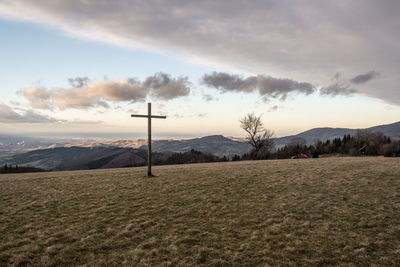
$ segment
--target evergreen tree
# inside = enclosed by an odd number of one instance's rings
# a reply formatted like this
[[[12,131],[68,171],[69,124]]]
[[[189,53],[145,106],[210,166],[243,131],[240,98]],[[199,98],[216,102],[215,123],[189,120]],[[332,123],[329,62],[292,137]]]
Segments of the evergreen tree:
[[[240,161],[240,156],[236,154],[235,154],[232,159],[232,161]]]

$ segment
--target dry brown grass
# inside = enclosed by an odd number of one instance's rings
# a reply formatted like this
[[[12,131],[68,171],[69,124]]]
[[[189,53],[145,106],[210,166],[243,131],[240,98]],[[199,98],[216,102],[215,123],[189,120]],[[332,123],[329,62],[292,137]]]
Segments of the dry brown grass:
[[[143,168],[5,175],[0,176],[0,265],[136,265],[143,266],[172,265],[205,265],[210,266],[243,265],[343,265],[350,266],[385,265],[392,266],[400,263],[400,158],[329,158],[323,159],[261,161],[155,167],[154,171],[159,177],[149,179],[143,176],[147,172]]]

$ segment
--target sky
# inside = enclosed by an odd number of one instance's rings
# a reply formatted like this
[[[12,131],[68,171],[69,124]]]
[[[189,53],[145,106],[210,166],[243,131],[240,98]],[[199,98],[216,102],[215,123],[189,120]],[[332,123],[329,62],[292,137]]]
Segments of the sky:
[[[277,137],[297,133],[316,127],[336,127],[363,128],[400,121],[400,34],[399,1],[350,0],[346,1],[263,1],[222,0],[218,1],[170,0],[115,0],[111,1],[81,0],[0,0],[0,133],[13,133],[43,135],[97,135],[146,137],[146,119],[131,118],[130,114],[147,114],[147,102],[153,102],[153,114],[166,115],[166,120],[152,120],[154,137],[185,138],[217,134],[240,137],[245,135],[238,120],[250,112],[262,116],[265,127],[273,131]]]

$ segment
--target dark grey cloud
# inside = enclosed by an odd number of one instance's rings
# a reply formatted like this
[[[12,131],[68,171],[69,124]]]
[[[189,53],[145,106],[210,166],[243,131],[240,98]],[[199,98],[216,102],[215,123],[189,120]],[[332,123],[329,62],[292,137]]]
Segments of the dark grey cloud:
[[[183,96],[189,95],[190,91],[188,77],[183,77],[173,78],[168,74],[161,72],[149,77],[144,81],[143,86],[150,89],[152,91],[152,95],[156,98],[162,100],[168,100]]]
[[[299,82],[291,79],[283,78],[278,78],[262,75],[244,77],[240,75],[217,72],[211,72],[213,73],[203,75],[201,82],[208,87],[216,89],[223,93],[226,92],[246,92],[244,93],[258,92],[265,102],[267,102],[271,99],[277,99],[284,100],[291,94],[299,93],[306,95],[319,91],[320,95],[335,97],[336,96],[349,96],[358,92],[357,88],[352,87],[351,82],[343,78],[340,73],[336,73],[328,86],[324,86],[318,88],[311,83],[307,82]]]
[[[257,76],[258,84],[258,88],[261,95],[274,98],[279,98],[285,100],[290,93],[299,93],[307,95],[313,93],[316,89],[311,83],[303,82],[298,82],[294,80],[288,79],[275,78],[270,76],[265,76],[259,75]]]
[[[69,78],[68,81],[71,86],[77,88],[81,88],[88,85],[87,84],[91,81],[90,80],[88,77],[78,77],[74,78]]]
[[[51,123],[58,122],[58,120],[48,116],[39,114],[32,110],[26,110],[21,113],[18,113],[15,111],[10,107],[4,104],[0,103],[0,122],[3,123]]]
[[[56,87],[50,90],[45,88],[33,87],[24,90],[20,90],[19,93],[27,98],[33,107],[40,109],[52,109],[56,108],[63,110],[72,108],[77,109],[85,109],[93,107],[111,108],[109,102],[138,102],[143,101],[150,95],[161,100],[168,100],[188,95],[190,91],[188,77],[173,78],[169,75],[164,73],[158,73],[149,77],[142,82],[134,78],[122,79],[115,81],[111,80],[95,81],[89,82],[89,80],[84,78],[77,78],[69,80],[76,87],[64,88]]]
[[[232,74],[221,72],[215,72],[203,75],[201,83],[207,86],[215,88],[223,92],[233,91],[242,92],[252,92],[256,89],[257,83],[257,77],[251,76],[253,77],[244,78],[240,75]]]
[[[355,84],[362,84],[366,83],[371,80],[378,77],[380,75],[379,72],[372,70],[372,71],[362,74],[360,74],[352,78],[350,81],[351,82]]]
[[[324,87],[320,88],[320,93],[321,95],[332,96],[348,96],[354,94],[358,92],[355,88],[351,87],[350,83],[343,79],[341,74],[340,73],[336,73],[334,77],[331,79],[333,83],[326,87]]]
[[[333,84],[326,87],[322,87],[320,90],[320,94],[322,95],[335,96],[343,95],[341,96],[348,96],[358,92],[357,90],[347,85]]]
[[[299,93],[307,95],[313,93],[316,89],[311,83],[303,82],[299,82],[294,80],[283,78],[273,78],[275,77],[261,75],[245,77],[239,75],[220,72],[213,72],[210,74],[205,74],[202,78],[201,82],[208,87],[217,89],[222,92],[242,92],[249,93],[258,91],[260,95],[266,98],[278,98],[282,100],[286,99],[287,96],[292,93]]]
[[[292,77],[294,73],[297,80],[312,80],[319,84],[328,84],[330,74],[338,71],[355,75],[366,69],[377,69],[386,75],[379,80],[379,88],[366,83],[363,87],[364,94],[400,104],[398,69],[400,69],[400,36],[398,32],[400,25],[398,13],[400,9],[400,1],[395,0],[383,1],[370,0],[340,1],[298,1],[284,0],[276,1],[208,0],[200,1],[196,0],[176,1],[143,0],[85,1],[78,0],[58,1],[56,5],[52,0],[6,0],[0,2],[0,16],[9,18],[46,24],[61,29],[71,35],[124,46],[155,51],[164,54],[175,55],[190,60],[195,59],[207,64],[221,63],[226,66],[252,73],[274,70],[273,76]],[[239,88],[233,79],[231,88]]]

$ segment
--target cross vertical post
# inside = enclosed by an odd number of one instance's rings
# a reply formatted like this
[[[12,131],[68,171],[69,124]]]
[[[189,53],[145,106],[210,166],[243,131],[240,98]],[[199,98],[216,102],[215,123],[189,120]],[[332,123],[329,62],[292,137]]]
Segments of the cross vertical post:
[[[147,173],[148,177],[150,177],[152,176],[151,167],[151,152],[152,154],[151,145],[151,119],[153,118],[166,119],[166,116],[152,115],[151,110],[151,103],[148,103],[148,114],[146,115],[136,115],[132,114],[131,117],[135,117],[146,118],[148,119],[148,163],[148,169]]]
[[[151,103],[148,103],[148,177],[152,176],[151,169]]]

